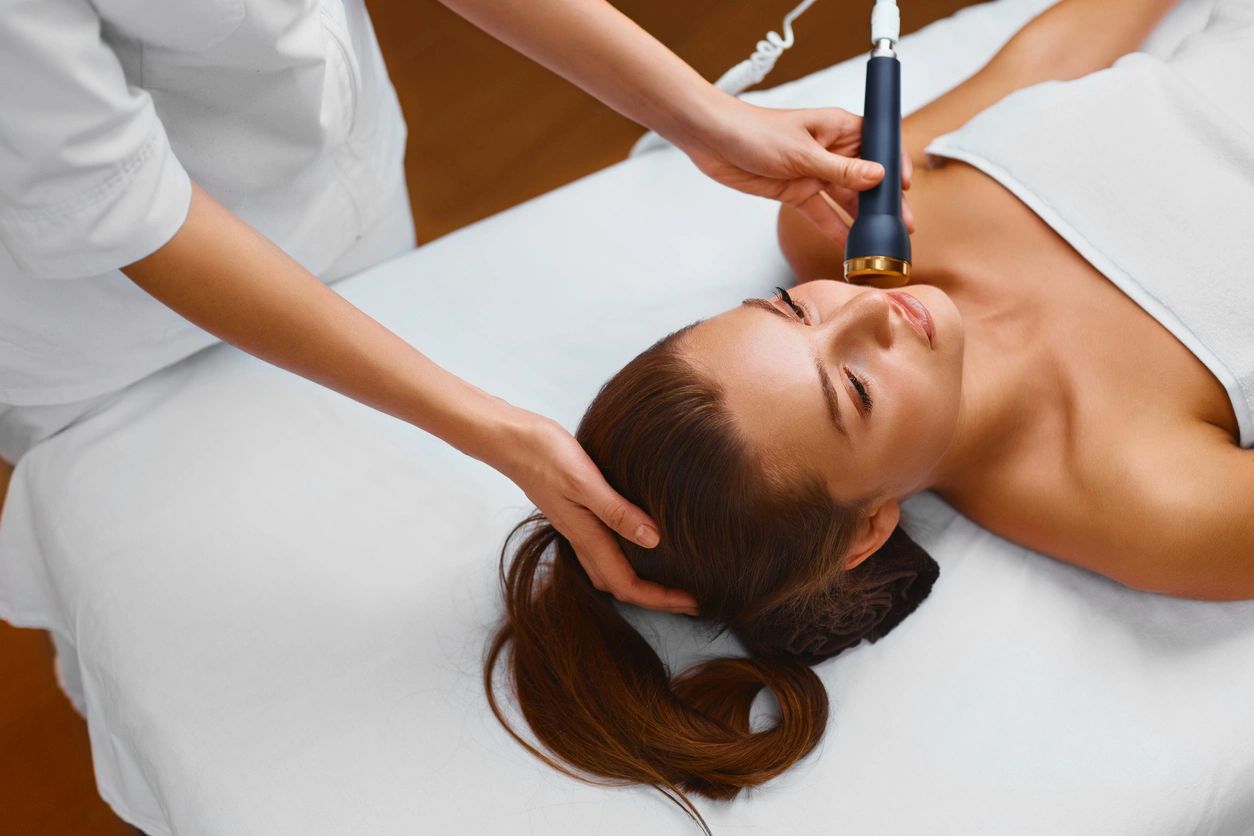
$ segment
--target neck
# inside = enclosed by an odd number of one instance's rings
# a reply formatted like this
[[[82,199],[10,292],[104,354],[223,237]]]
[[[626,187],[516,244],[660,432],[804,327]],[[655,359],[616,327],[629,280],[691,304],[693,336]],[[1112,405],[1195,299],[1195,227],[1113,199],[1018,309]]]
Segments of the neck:
[[[1032,336],[1036,330],[1029,307],[1010,300],[969,292],[968,288],[946,288],[963,316],[965,339],[962,381],[957,421],[952,443],[923,482],[923,487],[947,495],[957,494],[970,485],[985,485],[989,474],[1032,440],[1032,429],[1052,399],[1041,398],[1039,385],[1052,377],[1045,372],[1049,357],[1040,350],[1049,342]]]
[[[941,458],[926,478],[924,488],[944,493],[956,492],[973,474],[989,465],[1004,446],[1007,434],[1005,429],[1011,422],[1006,416],[1008,404],[995,398],[993,393],[972,372],[972,364],[965,362],[957,422],[953,440]]]

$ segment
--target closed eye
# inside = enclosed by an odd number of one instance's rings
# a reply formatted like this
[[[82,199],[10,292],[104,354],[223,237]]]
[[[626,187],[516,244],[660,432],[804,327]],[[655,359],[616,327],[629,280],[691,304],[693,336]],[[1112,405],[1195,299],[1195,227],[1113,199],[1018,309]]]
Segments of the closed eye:
[[[791,298],[786,289],[777,286],[775,289],[780,299],[787,305],[800,320],[804,323],[806,318],[806,311]]]
[[[863,379],[846,369],[847,376],[857,391],[862,402],[864,413],[869,415],[873,407],[873,402],[870,396],[866,385]]]
[[[873,399],[869,396],[868,388],[864,379],[846,369],[846,374],[857,393],[862,404],[862,411],[864,415],[869,415],[873,408]],[[801,322],[805,323],[807,318],[808,310],[795,302],[783,287],[775,287],[779,297],[796,315]]]

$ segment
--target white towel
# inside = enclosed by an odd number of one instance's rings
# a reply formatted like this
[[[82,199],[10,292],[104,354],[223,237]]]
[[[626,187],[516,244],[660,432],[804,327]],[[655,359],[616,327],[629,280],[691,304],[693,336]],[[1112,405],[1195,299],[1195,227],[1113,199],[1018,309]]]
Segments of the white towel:
[[[953,132],[937,138],[926,148],[929,154],[967,161],[996,179],[1026,203],[1085,258],[1170,331],[1210,369],[1227,390],[1239,423],[1241,447],[1254,447],[1254,185],[1254,0],[1217,0],[1205,27],[1182,41],[1170,55],[1128,53],[1109,68],[1069,82],[1047,82],[1015,92]]]

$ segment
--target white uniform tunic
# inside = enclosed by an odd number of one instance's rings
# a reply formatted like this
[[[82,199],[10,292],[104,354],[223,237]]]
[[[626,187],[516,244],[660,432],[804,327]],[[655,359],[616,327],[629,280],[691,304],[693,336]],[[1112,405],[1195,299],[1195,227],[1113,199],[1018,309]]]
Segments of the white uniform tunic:
[[[22,406],[67,404],[113,392],[218,340],[145,294],[118,270],[163,246],[186,220],[192,180],[326,282],[414,246],[403,168],[406,126],[361,0],[0,0],[0,413]]]

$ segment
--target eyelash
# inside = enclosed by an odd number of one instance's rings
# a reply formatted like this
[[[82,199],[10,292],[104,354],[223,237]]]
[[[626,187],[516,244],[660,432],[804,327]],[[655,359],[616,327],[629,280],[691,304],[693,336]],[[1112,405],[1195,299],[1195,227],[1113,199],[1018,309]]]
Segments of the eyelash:
[[[868,392],[869,388],[865,379],[847,370],[846,375],[857,391],[867,414],[871,413],[873,406],[873,401]],[[785,289],[781,287],[775,287],[779,298],[804,322],[806,315],[804,310],[793,300]]]
[[[775,288],[780,299],[791,308],[794,313],[804,322],[805,317],[805,311],[793,301],[791,297],[785,289],[780,286]]]
[[[866,413],[870,414],[873,406],[873,402],[868,393],[868,389],[865,380],[846,370],[847,375],[858,391],[864,406]]]

